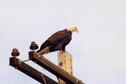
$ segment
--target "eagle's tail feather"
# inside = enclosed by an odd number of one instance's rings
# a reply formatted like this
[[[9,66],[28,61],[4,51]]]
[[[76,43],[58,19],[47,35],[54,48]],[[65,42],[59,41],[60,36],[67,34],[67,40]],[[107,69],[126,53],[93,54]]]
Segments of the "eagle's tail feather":
[[[47,47],[42,50],[38,50],[38,52],[37,50],[38,54],[42,55],[50,52],[49,49],[49,47]]]

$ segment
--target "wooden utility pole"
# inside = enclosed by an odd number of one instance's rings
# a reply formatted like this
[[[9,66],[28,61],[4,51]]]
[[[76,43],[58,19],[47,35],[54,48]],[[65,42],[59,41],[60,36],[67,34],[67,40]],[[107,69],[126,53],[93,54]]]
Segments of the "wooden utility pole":
[[[58,66],[54,64],[50,61],[36,53],[37,52],[32,51],[30,52],[29,53],[29,59],[41,66],[56,76],[61,79],[65,81],[66,82],[68,83],[66,84],[85,84],[83,82],[70,74],[64,70],[62,69]]]
[[[58,53],[58,63],[61,68],[67,72],[72,75],[73,74],[72,65],[72,55],[67,52],[60,52],[62,53]],[[67,83],[59,78],[58,77],[59,84],[67,84]]]
[[[30,48],[32,51],[29,52],[29,59],[30,60],[34,62],[47,70],[51,73],[55,75],[58,79],[59,77],[58,81],[59,79],[59,83],[58,83],[54,80],[50,78],[44,74],[37,70],[25,63],[27,61],[29,61],[27,60],[23,61],[22,61],[16,57],[20,55],[20,54],[18,50],[19,49],[14,48],[12,51],[11,55],[13,56],[11,57],[10,58],[10,65],[21,71],[26,74],[32,78],[33,78],[39,82],[43,84],[84,84],[83,82],[72,75],[73,71],[72,73],[72,56],[67,52],[63,52],[58,54],[58,56],[59,66],[56,65],[49,60],[45,58],[46,57],[40,55],[40,54],[35,51],[38,47],[36,43],[34,42],[32,42]]]

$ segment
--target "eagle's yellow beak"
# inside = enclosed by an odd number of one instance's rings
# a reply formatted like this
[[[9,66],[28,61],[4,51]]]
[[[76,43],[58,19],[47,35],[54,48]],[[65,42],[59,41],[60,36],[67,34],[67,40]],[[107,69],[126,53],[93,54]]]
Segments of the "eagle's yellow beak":
[[[75,30],[78,34],[79,31],[78,27],[77,29],[76,27]]]
[[[77,32],[78,34],[79,30],[78,28],[74,26],[71,26],[67,28],[67,30],[73,32]]]

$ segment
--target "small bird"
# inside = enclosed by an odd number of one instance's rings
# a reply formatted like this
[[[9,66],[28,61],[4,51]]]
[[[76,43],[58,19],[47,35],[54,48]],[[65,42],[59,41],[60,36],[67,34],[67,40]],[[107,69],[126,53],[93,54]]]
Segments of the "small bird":
[[[65,49],[67,45],[68,45],[72,38],[72,33],[74,32],[78,32],[78,28],[74,26],[71,26],[63,30],[58,31],[52,35],[42,44],[40,48],[37,52],[41,55],[56,51],[65,52],[66,49]]]

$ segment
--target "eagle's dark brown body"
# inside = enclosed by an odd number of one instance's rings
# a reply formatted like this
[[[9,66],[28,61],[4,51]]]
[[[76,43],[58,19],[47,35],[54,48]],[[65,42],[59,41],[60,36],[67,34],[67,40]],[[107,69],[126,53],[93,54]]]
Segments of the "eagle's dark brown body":
[[[59,31],[55,33],[51,36],[42,44],[40,48],[37,52],[41,51],[42,50],[47,47],[49,47],[49,51],[51,52],[56,51],[60,50],[59,51],[63,50],[61,51],[65,51],[65,48],[67,44],[71,41],[72,37],[72,32],[67,30],[68,29],[64,29],[64,30]]]

